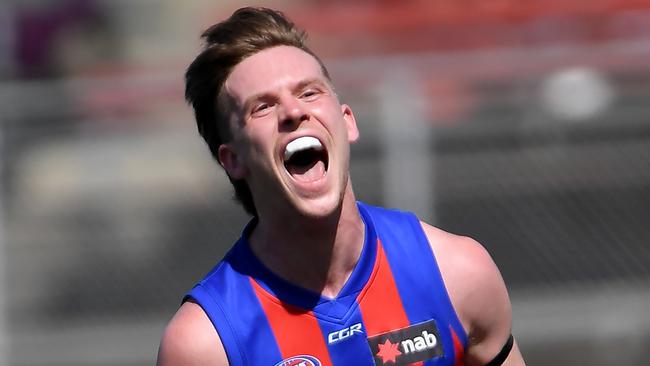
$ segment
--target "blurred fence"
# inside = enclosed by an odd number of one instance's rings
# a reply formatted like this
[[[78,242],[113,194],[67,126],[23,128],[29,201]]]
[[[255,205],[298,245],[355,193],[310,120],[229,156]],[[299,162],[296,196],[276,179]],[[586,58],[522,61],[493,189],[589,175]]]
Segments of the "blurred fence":
[[[359,200],[414,210],[443,229],[474,237],[486,246],[499,266],[512,294],[515,320],[514,330],[529,365],[618,364],[645,365],[650,343],[650,259],[648,218],[650,211],[650,51],[650,34],[636,32],[634,38],[527,46],[456,50],[326,59],[341,98],[352,106],[361,129],[361,139],[352,149],[352,178]],[[9,365],[152,365],[162,330],[186,290],[214,264],[237,237],[247,218],[233,200],[230,186],[195,130],[192,113],[182,100],[182,70],[182,66],[60,78],[13,79],[0,82],[0,116],[2,212],[0,262],[5,279],[3,297]]]

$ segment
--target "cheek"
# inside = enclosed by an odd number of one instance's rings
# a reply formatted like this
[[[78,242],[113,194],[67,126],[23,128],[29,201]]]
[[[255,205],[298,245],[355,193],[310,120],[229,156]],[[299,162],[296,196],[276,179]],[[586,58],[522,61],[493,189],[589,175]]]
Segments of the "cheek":
[[[272,124],[269,123],[265,124],[258,124],[247,129],[246,137],[242,140],[248,147],[248,149],[252,155],[263,155],[272,154],[274,146],[274,142],[277,138],[277,131],[274,130]]]
[[[315,107],[311,110],[311,114],[319,121],[329,130],[332,132],[338,130],[339,125],[342,127],[344,123],[342,116],[339,112],[338,108],[334,105],[320,105]]]

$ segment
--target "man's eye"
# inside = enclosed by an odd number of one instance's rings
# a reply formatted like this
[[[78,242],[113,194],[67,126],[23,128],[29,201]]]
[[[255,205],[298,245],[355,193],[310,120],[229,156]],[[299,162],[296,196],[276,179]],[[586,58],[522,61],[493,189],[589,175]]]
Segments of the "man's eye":
[[[305,91],[300,95],[301,98],[311,100],[309,99],[313,99],[317,96],[318,92],[316,90],[310,89]]]
[[[271,105],[268,103],[260,103],[253,108],[252,111],[253,114],[258,113],[260,113],[268,109]]]

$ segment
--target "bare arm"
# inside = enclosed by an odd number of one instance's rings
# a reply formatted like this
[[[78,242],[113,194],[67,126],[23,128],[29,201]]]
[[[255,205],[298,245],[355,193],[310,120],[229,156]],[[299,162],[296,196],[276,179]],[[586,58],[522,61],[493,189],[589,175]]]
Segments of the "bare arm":
[[[452,303],[461,322],[468,336],[468,345],[465,355],[465,366],[482,366],[491,361],[502,349],[511,333],[512,321],[511,305],[505,284],[497,267],[485,249],[477,242],[470,238],[453,235],[422,222],[423,228],[438,262],[439,267]],[[513,366],[526,365],[516,343],[502,365]]]
[[[175,366],[179,365],[190,366],[228,366],[228,362],[226,354],[219,336],[211,322],[201,307],[194,302],[185,302],[179,309],[168,325],[163,335],[158,353],[157,366]]]

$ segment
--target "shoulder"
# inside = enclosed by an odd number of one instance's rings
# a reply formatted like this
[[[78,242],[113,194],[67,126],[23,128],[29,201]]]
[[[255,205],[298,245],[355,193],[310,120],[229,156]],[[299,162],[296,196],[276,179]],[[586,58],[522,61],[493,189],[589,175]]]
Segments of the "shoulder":
[[[511,333],[512,319],[510,302],[506,286],[496,265],[486,249],[474,239],[467,237],[455,235],[421,222],[422,227],[436,258],[446,288],[457,315],[468,335],[467,364],[481,364],[491,360],[502,348]]]
[[[158,354],[157,366],[180,365],[205,365],[224,366],[228,365],[227,357],[220,338],[211,322],[201,307],[196,303],[188,301],[181,306],[164,331]]]
[[[453,285],[454,289],[458,288],[463,289],[469,287],[478,287],[478,285],[486,285],[483,282],[491,283],[495,285],[503,283],[499,272],[493,260],[485,248],[475,240],[469,237],[456,235],[442,230],[421,221],[421,225],[433,251],[446,283],[448,286]]]

